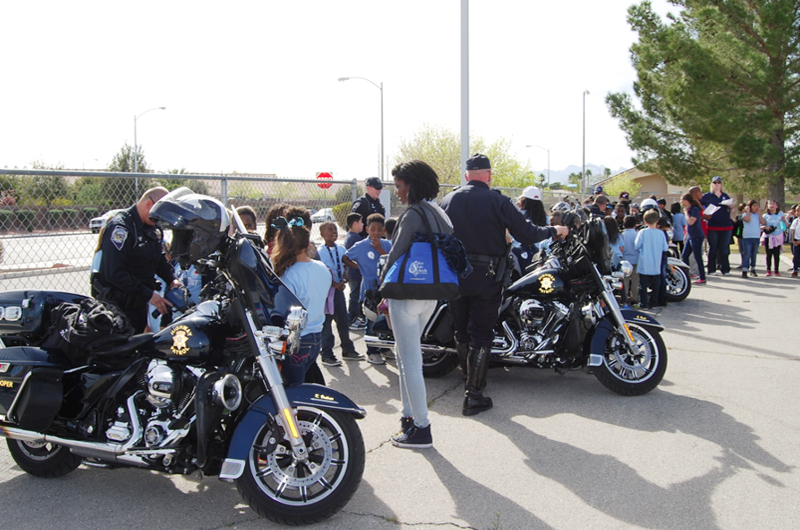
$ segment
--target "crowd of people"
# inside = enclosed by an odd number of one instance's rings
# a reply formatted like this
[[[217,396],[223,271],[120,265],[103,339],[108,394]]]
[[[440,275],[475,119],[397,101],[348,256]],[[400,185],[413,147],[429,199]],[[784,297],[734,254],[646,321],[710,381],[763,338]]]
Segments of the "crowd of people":
[[[564,237],[569,233],[556,210],[547,215],[539,188],[526,187],[516,205],[491,189],[492,165],[486,155],[476,154],[466,162],[466,185],[447,194],[438,205],[439,181],[434,169],[422,160],[405,162],[393,167],[394,192],[401,203],[409,207],[396,219],[388,219],[379,199],[384,183],[375,177],[366,180],[366,193],[355,201],[346,219],[346,233],[341,244],[338,225],[331,221],[319,225],[320,245],[311,242],[311,214],[306,208],[280,203],[268,210],[262,243],[277,275],[305,306],[309,316],[294,354],[284,359],[282,372],[286,385],[325,381],[316,362],[332,368],[343,364],[334,354],[334,325],[339,338],[342,359],[379,365],[396,358],[400,382],[401,426],[392,443],[398,447],[418,448],[431,447],[432,439],[422,367],[420,336],[435,307],[436,300],[382,299],[379,289],[387,271],[408,251],[418,235],[427,231],[453,236],[461,242],[473,270],[459,285],[460,297],[449,304],[455,327],[455,341],[465,384],[462,414],[470,416],[493,408],[492,399],[484,394],[493,338],[493,328],[502,296],[502,282],[497,273],[510,239],[527,249],[542,241]],[[739,205],[739,216],[732,218],[733,201],[724,191],[721,177],[713,177],[707,194],[696,186],[667,208],[667,200],[649,197],[636,204],[625,191],[613,203],[598,186],[583,206],[590,215],[604,220],[615,266],[625,259],[634,267],[634,274],[625,279],[621,302],[643,309],[666,304],[666,267],[669,243],[673,243],[683,260],[696,268],[696,284],[705,284],[710,274],[730,275],[729,253],[733,235],[739,243],[742,277],[755,276],[758,246],[765,246],[767,276],[779,275],[779,255],[787,240],[795,255],[793,277],[800,266],[800,220],[796,206],[786,216],[775,201],[769,201],[762,215],[757,201]],[[147,316],[169,313],[168,289],[186,286],[197,297],[201,280],[195,270],[185,271],[169,260],[169,250],[147,213],[168,190],[156,187],[145,192],[136,204],[112,218],[101,233],[92,274],[93,296],[119,305],[137,331],[157,330],[158,323],[148,323]],[[365,355],[358,352],[350,332],[373,333],[391,325],[395,339],[395,352],[370,346]],[[258,234],[257,214],[246,206],[236,209],[248,233]],[[382,270],[378,266],[382,255],[387,257]]]

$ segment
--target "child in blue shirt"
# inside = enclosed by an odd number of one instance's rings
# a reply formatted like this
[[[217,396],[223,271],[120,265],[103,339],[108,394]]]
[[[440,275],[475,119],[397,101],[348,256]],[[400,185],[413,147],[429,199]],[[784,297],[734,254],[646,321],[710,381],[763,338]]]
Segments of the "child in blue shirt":
[[[284,227],[277,229],[276,242],[272,257],[275,271],[285,285],[302,303],[307,312],[307,323],[301,332],[300,342],[295,352],[282,361],[282,375],[286,386],[298,385],[308,381],[325,384],[316,362],[321,349],[322,331],[325,320],[324,308],[332,282],[331,274],[327,267],[318,261],[312,260],[307,256],[310,237],[310,215],[305,208],[291,207],[283,213]]]
[[[367,219],[367,238],[355,244],[346,251],[343,261],[347,265],[357,267],[361,273],[362,278],[359,301],[364,302],[366,290],[377,290],[379,278],[378,269],[379,258],[390,251],[392,245],[390,241],[383,239],[385,220],[384,216],[376,213],[370,215]],[[385,364],[378,348],[368,348],[368,362],[375,364]],[[374,321],[368,319],[366,333],[371,334]]]
[[[333,351],[334,339],[332,328],[335,321],[340,339],[343,357],[347,359],[364,359],[361,355],[356,352],[353,342],[349,336],[349,324],[344,291],[349,267],[343,261],[346,251],[344,247],[336,243],[338,236],[337,225],[333,222],[328,221],[321,224],[319,230],[325,244],[317,246],[317,258],[331,270],[333,281],[333,314],[326,314],[323,327],[321,352],[322,364],[329,366],[338,366],[342,364],[335,356]]]
[[[664,253],[668,251],[668,245],[663,231],[657,228],[659,213],[655,210],[648,210],[644,215],[643,220],[648,227],[637,234],[634,247],[639,253],[637,267],[639,275],[639,304],[642,309],[648,309],[648,288],[652,288],[654,296],[658,296],[658,287],[662,271],[662,261]]]
[[[348,266],[350,291],[348,302],[348,318],[351,330],[359,330],[365,328],[366,322],[359,300],[360,290],[362,277],[358,267],[352,267]],[[345,249],[349,249],[355,244],[363,239],[361,233],[364,228],[364,221],[361,214],[356,212],[351,212],[346,219],[348,231],[345,237],[344,245]]]
[[[638,252],[635,248],[635,243],[637,235],[636,227],[637,223],[637,219],[635,215],[626,215],[623,221],[624,230],[621,235],[622,239],[623,254],[622,259],[629,262],[633,267],[633,271],[631,275],[623,279],[623,286],[624,294],[623,301],[630,303],[634,303],[638,300],[639,280],[637,270],[638,258]]]

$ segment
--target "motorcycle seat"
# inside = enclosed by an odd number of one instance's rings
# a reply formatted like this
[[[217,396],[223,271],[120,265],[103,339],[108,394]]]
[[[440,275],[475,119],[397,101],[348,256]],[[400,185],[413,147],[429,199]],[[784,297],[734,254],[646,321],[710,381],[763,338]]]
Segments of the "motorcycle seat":
[[[93,352],[92,356],[109,357],[121,356],[128,353],[129,353],[146,344],[152,340],[154,333],[143,333],[129,337],[126,341],[116,345],[109,349],[101,351]]]

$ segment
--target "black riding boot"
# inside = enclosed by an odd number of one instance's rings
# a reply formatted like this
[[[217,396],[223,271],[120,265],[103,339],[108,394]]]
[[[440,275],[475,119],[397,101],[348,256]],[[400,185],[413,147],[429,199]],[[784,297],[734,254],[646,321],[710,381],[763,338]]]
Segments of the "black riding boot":
[[[462,343],[456,342],[456,349],[459,360],[460,367],[462,372],[462,380],[466,382],[467,376],[467,360],[470,348],[469,347],[469,343]]]
[[[486,385],[486,380],[491,352],[491,347],[482,347],[478,349],[471,348],[467,358],[467,377],[465,395],[462,411],[463,415],[468,416],[476,414],[490,409],[493,405],[491,398],[483,396],[482,392]]]

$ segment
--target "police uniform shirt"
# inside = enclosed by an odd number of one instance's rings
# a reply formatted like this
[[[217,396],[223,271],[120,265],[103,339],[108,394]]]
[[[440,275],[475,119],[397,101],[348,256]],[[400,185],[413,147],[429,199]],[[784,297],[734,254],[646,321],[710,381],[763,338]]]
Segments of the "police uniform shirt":
[[[97,277],[101,284],[110,288],[110,299],[125,307],[144,307],[151,297],[155,289],[155,274],[163,279],[169,286],[175,279],[173,267],[168,263],[163,252],[161,230],[153,226],[145,225],[140,218],[135,204],[130,208],[121,212],[112,218],[105,227],[101,243],[102,257]]]
[[[371,198],[369,195],[365,194],[354,202],[351,209],[351,213],[357,213],[361,214],[364,227],[360,234],[362,238],[367,238],[367,219],[371,214],[378,213],[385,217],[385,209],[379,200]]]
[[[552,227],[539,227],[529,222],[521,212],[505,197],[498,192],[491,190],[485,182],[473,181],[443,197],[441,206],[451,220],[454,230],[453,235],[463,243],[467,253],[498,257],[505,254],[507,244],[505,234],[507,228],[512,236],[523,245],[530,245],[548,238],[557,236],[556,228]]]

